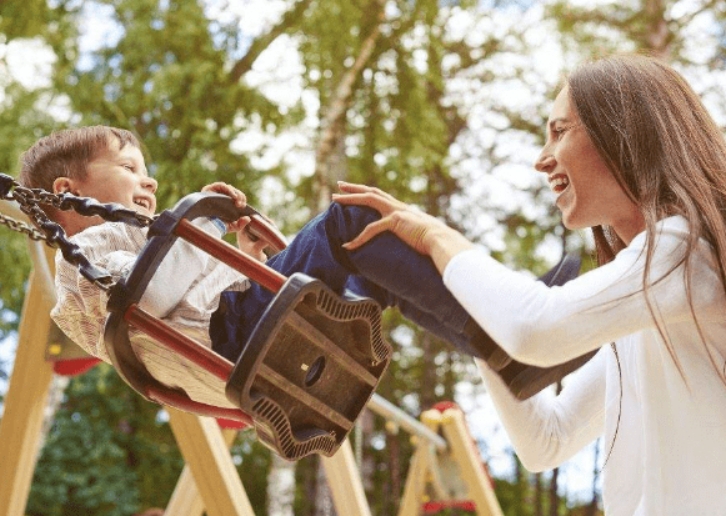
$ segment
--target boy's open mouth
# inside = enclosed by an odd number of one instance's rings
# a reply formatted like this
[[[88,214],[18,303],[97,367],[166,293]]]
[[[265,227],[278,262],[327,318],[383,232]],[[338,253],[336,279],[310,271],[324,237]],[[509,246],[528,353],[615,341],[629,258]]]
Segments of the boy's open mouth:
[[[133,200],[134,204],[143,208],[147,210],[150,210],[151,204],[149,200],[141,198],[138,198]]]

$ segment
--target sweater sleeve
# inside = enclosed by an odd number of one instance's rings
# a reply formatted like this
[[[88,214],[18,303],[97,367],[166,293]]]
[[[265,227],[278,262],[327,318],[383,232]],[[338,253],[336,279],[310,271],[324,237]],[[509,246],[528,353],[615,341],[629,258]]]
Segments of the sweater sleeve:
[[[702,321],[720,315],[713,312],[718,305],[712,302],[720,295],[720,282],[712,265],[711,253],[706,242],[701,242],[689,262],[688,279],[683,262],[687,232],[682,218],[662,225],[655,239],[655,247],[648,280],[650,287],[647,295],[642,291],[645,268],[645,233],[641,233],[612,262],[588,272],[560,287],[550,288],[527,275],[510,270],[490,257],[484,249],[477,248],[459,253],[448,264],[443,275],[445,284],[462,305],[505,351],[517,361],[543,367],[557,365],[596,349],[605,344],[654,325],[654,315],[661,324],[691,320],[692,314],[687,295],[689,284],[694,308]]]
[[[562,392],[557,396],[550,388],[525,401],[519,401],[510,392],[499,376],[482,361],[477,361],[489,393],[517,454],[525,467],[533,472],[551,469],[560,465],[603,433],[605,418],[605,355],[607,348],[603,348],[588,363],[568,377]]]

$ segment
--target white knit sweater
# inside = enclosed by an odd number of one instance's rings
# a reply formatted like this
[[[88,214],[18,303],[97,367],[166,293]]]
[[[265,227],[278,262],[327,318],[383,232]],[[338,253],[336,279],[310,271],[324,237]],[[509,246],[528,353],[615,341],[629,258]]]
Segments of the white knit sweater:
[[[604,470],[603,499],[606,516],[653,515],[726,515],[726,320],[726,298],[709,245],[703,241],[690,259],[690,285],[694,311],[704,339],[700,337],[687,299],[685,269],[683,265],[666,275],[683,255],[689,226],[682,217],[672,217],[659,222],[650,277],[650,302],[675,353],[675,362],[655,324],[642,289],[644,272],[646,235],[642,232],[610,263],[585,274],[561,287],[549,288],[526,275],[509,270],[491,258],[483,248],[471,250],[455,255],[444,272],[445,284],[468,311],[515,360],[539,366],[551,366],[602,347],[593,360],[570,377],[559,397],[547,390],[524,402],[517,401],[484,362],[480,366],[487,386],[518,455],[527,468],[535,471],[556,467],[599,436],[604,436],[604,448],[612,451]],[[615,341],[620,367],[609,344]]]

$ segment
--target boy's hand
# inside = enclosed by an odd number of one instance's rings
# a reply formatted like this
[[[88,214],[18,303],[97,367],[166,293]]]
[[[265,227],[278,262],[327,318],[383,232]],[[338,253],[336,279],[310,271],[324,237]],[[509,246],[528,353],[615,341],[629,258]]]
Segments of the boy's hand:
[[[234,222],[228,224],[228,230],[236,232],[238,248],[243,252],[262,262],[267,261],[267,255],[263,252],[268,245],[266,241],[256,238],[248,231],[247,227],[251,221],[250,216],[245,216]]]
[[[246,228],[250,224],[251,219],[248,215],[233,222],[227,224],[227,231],[236,233],[238,246],[241,251],[260,261],[266,261],[267,257],[264,252],[265,247],[267,246],[266,242],[260,240],[251,235]],[[237,207],[241,209],[246,207],[246,196],[242,191],[224,182],[215,182],[202,188],[201,192],[211,192],[226,195],[233,199]]]
[[[224,182],[215,182],[206,186],[201,189],[202,192],[211,192],[226,195],[233,199],[236,205],[239,209],[246,207],[246,196],[242,191]]]

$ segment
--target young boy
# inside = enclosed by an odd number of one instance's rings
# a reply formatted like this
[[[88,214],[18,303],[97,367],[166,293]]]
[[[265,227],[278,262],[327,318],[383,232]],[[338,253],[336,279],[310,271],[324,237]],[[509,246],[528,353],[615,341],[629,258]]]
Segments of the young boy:
[[[342,246],[380,216],[374,210],[360,207],[346,207],[333,203],[327,211],[310,221],[287,248],[267,261],[269,266],[286,276],[298,271],[320,279],[336,292],[347,290],[374,299],[384,307],[397,306],[407,318],[453,344],[460,351],[486,360],[498,349],[449,293],[429,258],[419,254],[390,233],[383,234],[358,250],[348,251]],[[179,239],[158,270],[140,303],[141,307],[234,362],[272,296],[269,292],[202,251]],[[95,198],[101,202],[115,202],[148,216],[155,214],[157,181],[149,177],[137,139],[129,131],[101,126],[60,131],[40,140],[21,156],[20,182],[25,186]],[[86,280],[58,254],[56,276],[57,302],[51,314],[57,325],[89,354],[110,362],[102,340],[106,314],[106,294]],[[71,211],[61,211],[48,207],[48,215],[59,223],[91,262],[119,279],[130,270],[146,241],[147,229],[85,217]],[[240,249],[262,260],[264,243],[251,241],[244,230],[250,218],[244,217],[226,226],[217,220],[206,219],[196,222],[206,231],[220,237],[228,230],[236,232]],[[242,192],[225,183],[214,183],[201,190],[230,195],[239,207],[245,207],[246,199]]]

